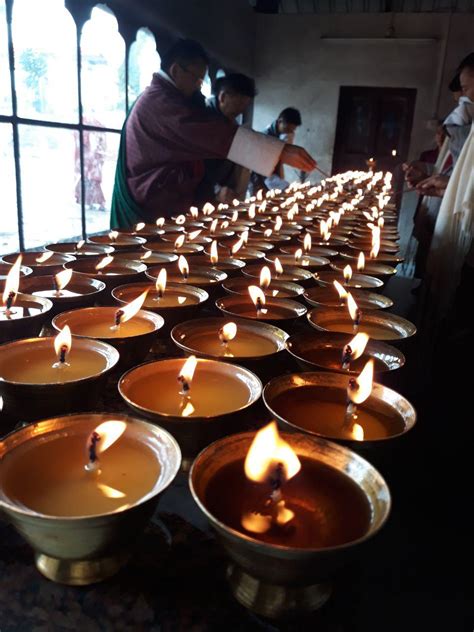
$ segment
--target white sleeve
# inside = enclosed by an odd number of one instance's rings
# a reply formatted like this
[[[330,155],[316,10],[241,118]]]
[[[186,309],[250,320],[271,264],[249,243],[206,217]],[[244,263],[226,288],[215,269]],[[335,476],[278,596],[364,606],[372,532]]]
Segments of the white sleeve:
[[[274,137],[256,132],[243,127],[239,127],[235,135],[227,156],[229,160],[250,170],[265,176],[269,176],[273,173],[278,162],[285,143]]]

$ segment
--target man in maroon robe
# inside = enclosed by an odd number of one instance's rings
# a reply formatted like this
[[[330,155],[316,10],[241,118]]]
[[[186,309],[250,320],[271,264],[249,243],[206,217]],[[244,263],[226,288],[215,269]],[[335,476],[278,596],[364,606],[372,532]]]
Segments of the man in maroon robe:
[[[152,83],[137,100],[131,110],[123,127],[113,193],[111,223],[112,228],[129,227],[140,221],[151,222],[160,216],[168,216],[185,211],[193,204],[195,192],[204,174],[204,159],[224,158],[268,176],[279,161],[306,171],[314,169],[316,163],[304,149],[252,131],[195,104],[192,97],[200,88],[207,71],[208,60],[205,52],[199,44],[190,40],[181,40],[162,57],[162,69],[153,75]]]

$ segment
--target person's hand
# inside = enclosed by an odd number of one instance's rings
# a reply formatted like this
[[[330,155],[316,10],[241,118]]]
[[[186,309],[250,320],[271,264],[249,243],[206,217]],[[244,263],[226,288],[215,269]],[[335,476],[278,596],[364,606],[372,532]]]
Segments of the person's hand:
[[[237,196],[234,190],[226,186],[222,186],[219,190],[216,195],[216,200],[221,203],[225,203],[230,204]]]
[[[317,162],[309,154],[304,148],[295,145],[285,144],[280,157],[280,162],[306,172],[310,172],[317,166]]]
[[[406,163],[402,164],[402,168],[405,173],[405,179],[408,184],[408,188],[415,188],[418,183],[427,178],[428,174],[423,167],[421,162],[417,161],[414,161],[408,164]]]
[[[443,196],[449,181],[449,176],[435,175],[421,181],[416,187],[416,190],[422,195],[437,197],[441,197]]]

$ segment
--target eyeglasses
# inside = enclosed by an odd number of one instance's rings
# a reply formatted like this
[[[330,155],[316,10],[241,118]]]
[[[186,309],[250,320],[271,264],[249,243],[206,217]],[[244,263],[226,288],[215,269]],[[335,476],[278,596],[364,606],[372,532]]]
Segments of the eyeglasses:
[[[201,85],[203,84],[204,80],[204,78],[198,75],[184,66],[180,66],[182,70],[188,73]]]

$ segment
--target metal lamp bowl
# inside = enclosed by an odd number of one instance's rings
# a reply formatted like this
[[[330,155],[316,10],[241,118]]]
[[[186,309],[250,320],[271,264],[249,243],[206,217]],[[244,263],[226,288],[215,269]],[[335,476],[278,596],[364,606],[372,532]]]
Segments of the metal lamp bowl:
[[[82,338],[73,340],[75,349],[89,350],[103,356],[107,363],[102,371],[94,375],[71,381],[52,383],[28,383],[9,380],[3,377],[0,381],[0,394],[3,398],[3,412],[11,420],[20,421],[29,421],[55,415],[71,413],[95,408],[109,374],[117,366],[119,359],[119,352],[109,344],[93,339]],[[2,363],[1,358],[8,358],[8,362],[14,362],[15,356],[27,355],[30,350],[41,348],[48,349],[53,349],[54,337],[26,338],[0,346],[0,378],[2,374]]]
[[[120,353],[120,360],[118,366],[121,370],[129,368],[138,364],[144,360],[160,330],[164,324],[164,319],[159,315],[147,310],[140,310],[137,315],[143,317],[152,324],[154,330],[137,335],[127,337],[109,338],[105,336],[101,336],[94,338],[102,341],[114,347]],[[81,334],[75,334],[76,325],[85,321],[93,321],[95,314],[107,314],[111,323],[114,323],[115,314],[118,307],[102,306],[104,307],[90,307],[77,309],[60,313],[52,319],[52,326],[59,331],[66,325],[70,327],[73,338],[91,338],[91,336],[85,336]]]
[[[364,493],[372,508],[371,522],[368,531],[363,537],[339,546],[316,549],[303,549],[267,544],[229,527],[214,516],[206,507],[206,491],[209,484],[227,464],[245,458],[256,433],[242,433],[223,438],[209,446],[197,456],[190,473],[190,489],[196,503],[215,531],[218,539],[231,560],[227,575],[234,597],[245,607],[260,615],[274,619],[311,612],[321,607],[331,595],[331,581],[337,571],[356,555],[361,555],[365,543],[381,529],[388,517],[391,505],[390,493],[387,484],[375,468],[362,457],[342,446],[319,438],[299,433],[290,434],[284,433],[282,437],[298,455],[320,461],[348,476]]]
[[[273,280],[272,281],[269,287],[265,289],[261,288],[265,295],[269,297],[273,296],[273,291],[278,290],[278,297],[285,298],[292,298],[298,301],[298,297],[302,296],[305,290],[302,286],[292,282]],[[248,288],[253,282],[249,278],[239,277],[235,278],[229,279],[222,283],[222,287],[227,293],[248,296]]]
[[[131,544],[138,537],[155,508],[158,497],[173,481],[180,467],[181,457],[179,447],[171,435],[163,429],[139,419],[115,413],[88,413],[53,418],[31,424],[6,436],[0,443],[0,470],[4,459],[10,450],[40,436],[46,436],[52,432],[83,433],[85,441],[94,428],[103,422],[111,419],[127,422],[126,433],[137,436],[137,440],[144,436],[152,443],[160,462],[160,475],[151,491],[133,506],[111,513],[82,517],[58,517],[40,514],[15,503],[8,498],[0,486],[0,506],[7,515],[14,526],[34,549],[36,566],[42,574],[56,582],[72,585],[86,585],[106,579],[116,573],[127,561],[132,553]]]
[[[211,298],[215,298],[220,292],[220,284],[227,279],[228,275],[223,271],[211,267],[197,266],[190,266],[189,282],[183,277],[175,265],[171,269],[168,265],[168,280],[172,283],[193,284],[207,292]],[[146,275],[149,279],[155,282],[161,270],[162,266],[153,266],[147,270]],[[195,283],[192,280],[193,273],[206,279]]]
[[[238,275],[246,265],[245,261],[236,258],[226,257],[219,257],[218,261],[215,265],[216,268],[226,273],[228,277],[234,277]],[[195,265],[202,266],[208,266],[213,265],[210,261],[209,256],[201,254],[195,256],[193,255],[188,258],[188,263],[192,269]]]
[[[364,332],[364,325],[369,326],[378,326],[384,329],[388,334],[379,339],[375,333],[370,334],[371,339],[389,341],[396,344],[412,336],[416,333],[416,328],[414,324],[407,320],[394,314],[376,310],[370,311],[366,310],[362,315],[361,323],[359,327],[359,331]],[[320,331],[327,331],[347,333],[347,328],[352,326],[352,320],[348,312],[347,308],[315,308],[308,313],[307,317],[311,326]]]
[[[111,239],[108,234],[89,237],[87,241],[92,244],[112,246],[116,252],[131,250],[133,250],[145,244],[147,240],[143,237],[118,232],[119,234],[116,240]]]
[[[272,265],[277,257],[285,269],[288,266],[295,266],[307,270],[313,271],[320,270],[330,265],[330,260],[322,256],[318,256],[303,254],[300,260],[296,260],[293,256],[286,254],[271,254],[266,256],[266,260]]]
[[[105,256],[114,252],[114,248],[111,246],[97,244],[85,243],[82,248],[78,249],[76,248],[77,242],[60,242],[46,245],[44,250],[71,255],[78,258],[86,256]]]
[[[165,367],[173,371],[178,375],[183,365],[183,358],[167,358],[163,360],[146,363],[131,369],[124,374],[119,381],[118,388],[121,397],[132,410],[141,416],[163,427],[174,436],[180,447],[183,457],[182,469],[188,469],[196,455],[205,447],[220,437],[242,429],[251,418],[254,406],[260,398],[262,390],[262,384],[259,378],[249,370],[241,366],[211,359],[199,359],[197,370],[218,370],[220,374],[225,374],[246,384],[249,389],[249,398],[247,403],[237,410],[230,410],[214,416],[191,416],[184,418],[180,416],[163,413],[158,410],[149,408],[136,394],[136,386],[143,380],[156,375],[156,390],[160,389],[159,373],[161,368]]]
[[[11,269],[13,264],[5,262],[0,262],[0,282],[3,284],[7,276]],[[32,274],[33,270],[27,266],[21,265],[20,270],[20,279],[21,279]]]
[[[313,274],[307,269],[295,266],[283,266],[283,273],[277,275],[272,273],[272,278],[274,278],[277,282],[278,280],[291,282],[306,286],[313,284]],[[242,275],[253,278],[259,279],[262,267],[260,264],[247,265],[246,268],[242,270]]]
[[[148,266],[155,265],[165,265],[178,261],[178,256],[173,253],[160,253],[144,247],[144,249],[120,253],[120,259],[132,260],[138,263],[142,263]],[[148,252],[152,253],[144,259],[144,257]]]
[[[15,300],[14,308],[23,308],[28,315],[21,318],[0,320],[0,343],[8,342],[18,339],[38,335],[50,314],[53,304],[49,299],[28,294],[18,293]]]
[[[308,251],[303,254],[306,255],[318,257],[322,257],[327,259],[331,259],[335,257],[339,254],[337,250],[334,250],[330,248],[320,247],[315,246]],[[293,246],[284,246],[279,248],[280,252],[293,255],[297,250],[301,248],[298,244]]]
[[[294,358],[301,369],[310,371],[323,370],[333,371],[347,375],[358,375],[359,371],[342,369],[342,365],[335,366],[330,362],[316,361],[311,359],[311,351],[324,350],[338,352],[341,359],[344,347],[353,337],[353,335],[337,333],[324,333],[315,331],[293,334],[287,341],[287,350]],[[362,357],[365,361],[371,358],[376,359],[383,364],[383,368],[377,365],[376,371],[383,372],[397,370],[405,364],[405,356],[400,350],[392,346],[376,340],[369,340]]]
[[[344,288],[349,288],[352,292],[352,288],[357,289],[374,289],[381,288],[385,283],[379,278],[364,274],[357,273],[353,273],[350,281],[346,281],[343,276],[335,271],[324,271],[320,272],[314,272],[314,280],[321,286],[325,287],[332,286],[334,280],[338,280]]]
[[[404,257],[388,253],[380,252],[377,257],[378,258],[368,261],[372,261],[380,263],[397,265],[404,261]],[[348,261],[352,266],[351,261],[358,261],[358,254],[350,254],[354,251],[347,252],[340,252],[340,257]]]
[[[32,269],[32,276],[45,275],[53,275],[61,271],[62,271],[64,265],[75,261],[75,256],[63,254],[55,252],[52,256],[43,263],[40,263],[36,260],[45,252],[23,252],[21,253],[16,253],[3,256],[1,260],[7,263],[14,264],[20,254],[22,255],[22,264]]]
[[[300,426],[282,415],[275,404],[275,398],[283,394],[290,398],[296,388],[315,387],[321,390],[321,394],[326,398],[331,390],[338,392],[345,399],[349,377],[339,373],[327,372],[304,372],[274,377],[265,387],[263,393],[263,400],[266,407],[285,431],[294,432],[300,432],[311,436],[318,437],[337,442],[356,450],[369,447],[379,447],[389,444],[404,435],[413,428],[416,422],[416,412],[411,403],[395,391],[381,384],[374,383],[371,395],[363,404],[364,408],[376,411],[383,407],[392,408],[404,422],[404,428],[401,433],[378,439],[360,441],[329,436],[325,436]]]
[[[204,250],[204,245],[191,242],[185,242],[180,248],[176,248],[174,242],[170,242],[159,240],[149,240],[147,243],[147,248],[157,254],[167,253],[176,254],[179,258],[179,255],[189,255],[199,253]]]
[[[336,308],[342,306],[337,292],[335,288],[331,286],[318,286],[307,289],[304,294],[304,298],[309,305],[316,307],[332,307]],[[393,301],[389,298],[379,293],[371,292],[364,290],[351,289],[350,292],[360,308],[363,310],[370,309],[386,309],[393,306]]]
[[[367,274],[378,278],[383,277],[389,277],[395,275],[397,272],[396,268],[389,266],[385,264],[373,261],[368,261],[365,265],[363,272]],[[332,262],[331,261],[330,268],[341,273],[341,275],[344,269],[347,264],[344,260],[340,261]]]
[[[253,311],[254,306],[249,296],[235,295],[230,295],[216,299],[216,307],[224,314],[231,317],[241,317],[268,323],[281,328],[288,332],[290,331],[297,319],[303,317],[307,312],[306,307],[295,301],[290,299],[268,298],[266,301],[266,307],[278,307],[288,312],[287,315],[283,315],[276,317],[272,315],[264,315],[258,319],[256,311],[254,316]],[[245,314],[251,307],[250,314]]]

